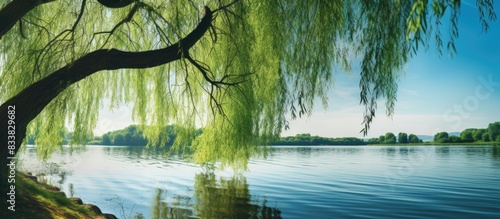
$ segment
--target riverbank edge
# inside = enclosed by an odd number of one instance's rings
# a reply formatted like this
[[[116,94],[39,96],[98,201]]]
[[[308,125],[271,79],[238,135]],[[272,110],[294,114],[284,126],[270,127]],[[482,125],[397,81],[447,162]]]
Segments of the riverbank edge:
[[[457,143],[443,143],[429,142],[425,142],[423,143],[408,143],[402,144],[404,143],[386,144],[367,144],[367,146],[499,146],[500,142],[477,142]]]
[[[73,197],[69,198],[58,188],[38,181],[36,177],[31,175],[32,174],[18,171],[16,174],[16,206],[15,211],[9,211],[10,216],[8,218],[24,219],[22,218],[30,219],[34,218],[43,219],[61,218],[62,219],[113,219],[118,217],[111,214],[103,214],[97,206],[90,204],[84,204],[79,198]]]

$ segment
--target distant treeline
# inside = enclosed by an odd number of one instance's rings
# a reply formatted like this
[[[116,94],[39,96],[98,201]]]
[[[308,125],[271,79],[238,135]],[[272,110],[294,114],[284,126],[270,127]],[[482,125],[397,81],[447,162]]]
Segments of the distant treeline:
[[[396,136],[391,132],[389,132],[377,138],[372,138],[368,140],[368,144],[394,144],[398,143],[402,144],[413,143],[423,143],[423,141],[413,134],[409,134],[402,132],[398,133],[398,137],[396,139]]]
[[[494,123],[490,123],[487,128],[481,129],[473,129],[475,128],[466,129],[460,133],[460,136],[451,136],[446,132],[441,132],[434,135],[434,142],[439,143],[468,143],[491,142],[500,142],[500,122],[496,122]]]
[[[378,144],[403,144],[414,143],[412,144],[424,143],[416,135],[400,132],[397,136],[389,132],[377,138],[372,138],[366,141],[355,137],[331,138],[317,136],[313,136],[307,133],[303,134],[298,134],[294,136],[282,137],[275,141],[272,145],[355,145]],[[500,143],[500,122],[489,123],[488,128],[480,129],[474,129],[472,128],[466,129],[460,133],[460,136],[451,136],[446,132],[441,132],[434,135],[434,143],[470,143],[493,142]],[[88,139],[94,139],[88,141],[87,144],[96,145],[138,146],[144,146],[148,144],[148,139],[146,139],[142,127],[135,125],[131,125],[123,129],[106,133],[101,136],[94,137],[89,136]],[[168,139],[159,146],[171,146],[177,137],[177,132],[181,128],[172,124],[161,129],[160,133],[163,139]],[[60,132],[63,139],[63,144],[71,144],[72,133],[65,130]],[[28,136],[28,144],[35,144],[35,135]],[[202,133],[202,129],[190,131],[196,136]]]
[[[110,132],[104,134],[104,135],[96,137],[91,143],[92,144],[106,145],[129,146],[144,146],[148,144],[148,139],[146,139],[143,130],[136,125],[131,125],[123,129]],[[173,125],[169,125],[160,129],[160,134],[165,141],[157,146],[172,146],[173,142],[175,142],[179,128],[178,126]],[[201,134],[201,129],[197,130],[192,131],[197,135]]]
[[[143,146],[149,142],[144,136],[142,130],[135,125],[132,125],[123,129],[109,132],[99,137],[96,137],[92,144],[107,145]],[[312,136],[309,134],[299,134],[295,136],[283,137],[272,144],[275,145],[366,145],[366,142],[361,139],[353,137],[339,138],[328,138],[317,136]],[[168,137],[170,141],[164,146],[171,146],[176,137],[176,130],[175,126],[167,126],[163,131]],[[201,134],[202,130],[197,130],[197,134]]]
[[[500,143],[500,122],[495,122],[489,124],[487,128],[482,129],[470,128],[460,132],[459,136],[451,135],[446,132],[440,132],[434,135],[433,143],[439,143],[437,144],[448,143],[472,143],[493,142]],[[399,133],[397,137],[391,132],[389,132],[377,138],[372,138],[368,140],[368,144],[394,144],[398,143],[402,144],[411,143],[424,143],[417,136],[413,134]]]
[[[353,137],[335,138],[329,138],[317,136],[312,136],[307,133],[305,134],[297,134],[296,136],[282,137],[276,142],[272,145],[366,145],[367,143],[362,139],[357,138]]]
[[[148,143],[148,139],[145,138],[144,131],[140,126],[136,125],[131,125],[126,128],[105,133],[101,136],[87,136],[88,141],[84,142],[89,145],[104,145],[127,146],[146,146]],[[161,139],[163,143],[158,144],[157,146],[172,146],[173,142],[175,142],[177,135],[177,131],[181,129],[177,126],[173,125],[168,125],[160,130]],[[66,130],[61,130],[62,143],[63,145],[72,144],[72,135],[73,133]],[[36,138],[37,134],[28,136],[28,144],[36,144]],[[192,130],[197,135],[201,134],[201,130]]]
[[[95,143],[103,145],[117,145],[138,146],[142,146],[147,145],[148,141],[144,136],[143,131],[138,129],[137,125],[131,125],[121,130],[117,130],[103,134],[100,138],[96,136]]]

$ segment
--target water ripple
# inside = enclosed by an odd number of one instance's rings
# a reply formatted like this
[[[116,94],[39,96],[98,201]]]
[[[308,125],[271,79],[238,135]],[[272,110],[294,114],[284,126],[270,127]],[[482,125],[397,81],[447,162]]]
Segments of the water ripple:
[[[178,157],[166,158],[160,153],[149,152],[140,148],[90,147],[85,151],[71,156],[67,154],[56,155],[53,162],[59,164],[60,172],[47,176],[68,194],[72,192],[88,203],[97,204],[103,211],[121,215],[124,208],[129,212],[140,212],[147,218],[152,218],[153,214],[165,208],[172,212],[180,212],[191,218],[212,218],[206,215],[225,215],[230,218],[246,218],[259,212],[273,212],[283,218],[489,218],[500,218],[500,157],[492,146],[434,146],[412,147],[390,146],[341,146],[337,147],[273,147],[267,159],[253,159],[249,161],[249,171],[240,176],[234,176],[232,171],[216,171],[214,175],[206,173],[200,168]],[[41,171],[39,163],[35,162],[34,149],[28,149],[23,168]],[[61,161],[82,160],[80,165],[72,165],[68,162]],[[260,218],[271,218],[270,214]],[[62,173],[64,180],[59,179]]]

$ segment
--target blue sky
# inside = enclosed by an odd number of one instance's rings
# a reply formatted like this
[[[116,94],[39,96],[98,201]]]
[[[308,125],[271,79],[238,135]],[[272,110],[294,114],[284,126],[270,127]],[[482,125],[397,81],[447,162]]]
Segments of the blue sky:
[[[474,2],[464,0],[459,22],[459,37],[456,41],[457,54],[451,58],[445,50],[441,58],[433,47],[426,51],[422,50],[405,66],[405,73],[400,79],[398,95],[394,116],[390,118],[386,116],[383,101],[379,104],[378,112],[367,137],[376,137],[389,132],[403,132],[424,135],[432,135],[441,131],[453,132],[463,130],[467,128],[485,128],[490,122],[500,121],[500,41],[500,21],[490,23],[490,29],[486,34],[481,28]],[[355,72],[351,75],[340,72],[335,75],[335,85],[330,94],[329,108],[324,109],[318,104],[311,117],[291,121],[289,130],[283,132],[283,136],[293,135],[303,133],[331,137],[364,137],[359,132],[363,127],[363,106],[359,105],[359,75]],[[131,123],[129,107],[123,107],[113,113],[106,110],[102,110],[96,133],[97,134],[124,127]],[[500,13],[500,7],[496,4],[497,13]],[[442,31],[443,37],[449,32]]]
[[[490,23],[490,29],[486,34],[482,29],[479,22],[476,8],[465,2],[463,6],[459,22],[459,37],[456,41],[457,54],[452,57],[445,52],[441,58],[433,46],[427,50],[422,50],[406,65],[405,73],[400,80],[395,113],[392,119],[386,116],[383,102],[379,103],[378,113],[371,127],[368,137],[376,137],[387,132],[404,132],[418,134],[432,135],[440,131],[461,131],[467,128],[484,128],[491,122],[500,121],[500,41],[500,22]],[[363,128],[361,124],[362,120],[363,107],[359,105],[358,75],[348,76],[339,74],[336,78],[336,87],[331,93],[330,107],[326,111],[318,107],[311,118],[291,122],[292,129],[283,133],[283,135],[294,135],[298,133],[309,133],[317,135],[335,137],[349,136],[364,137],[358,132]],[[443,37],[448,32],[442,31]],[[498,13],[500,7],[496,6]]]

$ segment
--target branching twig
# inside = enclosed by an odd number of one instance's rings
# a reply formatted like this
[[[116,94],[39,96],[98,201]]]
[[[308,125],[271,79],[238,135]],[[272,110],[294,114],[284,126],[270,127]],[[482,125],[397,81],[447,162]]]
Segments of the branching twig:
[[[210,72],[208,69],[202,66],[196,61],[191,58],[189,55],[189,54],[184,57],[200,71],[207,82],[216,87],[219,87],[223,85],[228,86],[233,86],[238,84],[242,82],[227,82],[223,79],[225,79],[229,76],[227,75],[226,75],[220,80],[216,80],[212,79],[208,76],[208,72]]]
[[[40,54],[36,56],[35,61],[35,67],[33,71],[38,73],[40,75],[40,68],[42,61],[43,63],[44,58],[48,53],[47,51],[52,48],[56,43],[66,41],[70,42],[74,40],[74,33],[79,23],[80,22],[84,12],[86,3],[86,0],[82,0],[80,11],[74,23],[73,24],[71,29],[66,29],[57,35],[51,40],[40,50]],[[67,35],[71,35],[69,39],[67,39]],[[64,51],[63,47],[60,51]],[[44,28],[47,32],[49,31]]]
[[[213,9],[213,13],[214,13],[220,10],[225,10],[230,7],[234,4],[238,2],[240,0],[234,0],[234,1],[226,5],[220,7],[214,10]]]
[[[23,18],[22,21],[34,26],[38,27],[39,28],[40,28],[46,32],[48,37],[52,35],[53,35],[46,27],[39,24],[35,23]]]
[[[138,2],[137,2],[130,11],[127,16],[115,25],[110,31],[96,32],[90,41],[91,42],[96,35],[103,34],[109,34],[105,41],[101,47],[101,49],[108,43],[111,37],[118,28],[127,23],[132,21],[132,19],[135,14],[138,10],[139,9],[144,6],[144,3]]]
[[[87,0],[82,0],[82,6],[81,4],[80,14],[79,12],[78,16],[71,29],[71,32],[74,32],[82,17],[85,9],[86,1]]]

